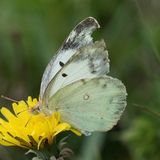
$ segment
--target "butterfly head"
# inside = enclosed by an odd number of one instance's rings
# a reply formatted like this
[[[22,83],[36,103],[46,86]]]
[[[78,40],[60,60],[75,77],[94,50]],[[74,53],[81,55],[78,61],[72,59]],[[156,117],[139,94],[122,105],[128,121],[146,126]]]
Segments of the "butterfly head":
[[[29,111],[30,113],[36,115],[34,114],[44,113],[45,115],[49,115],[48,106],[46,102],[44,103],[42,99],[38,98],[40,99],[35,103],[34,104],[29,106]]]
[[[39,102],[35,103],[37,104],[35,105],[34,106],[29,108],[29,111],[30,113],[35,115],[40,113],[41,112],[41,108],[42,104],[40,100]]]
[[[52,111],[48,109],[48,105],[43,103],[42,100],[39,100],[34,106],[29,108],[29,112],[34,115],[41,113],[45,114],[47,116],[52,114],[53,112]]]

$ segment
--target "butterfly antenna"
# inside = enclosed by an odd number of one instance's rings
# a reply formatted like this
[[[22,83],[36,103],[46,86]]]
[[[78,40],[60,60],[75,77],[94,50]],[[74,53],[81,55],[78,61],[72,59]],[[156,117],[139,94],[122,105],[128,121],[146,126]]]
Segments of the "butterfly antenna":
[[[18,103],[18,101],[11,98],[7,97],[3,95],[1,95],[1,99],[2,98],[6,100]]]
[[[149,109],[148,108],[138,104],[134,103],[131,104],[136,107],[137,107],[137,108],[152,114],[153,115],[157,115],[155,116],[160,117],[160,113],[158,112],[153,111]]]

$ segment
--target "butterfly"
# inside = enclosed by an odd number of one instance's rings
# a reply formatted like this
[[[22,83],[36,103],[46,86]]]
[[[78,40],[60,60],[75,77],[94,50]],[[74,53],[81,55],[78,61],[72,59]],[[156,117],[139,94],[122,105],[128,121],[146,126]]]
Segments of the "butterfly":
[[[100,27],[96,19],[92,17],[88,17],[82,21],[72,30],[67,38],[61,47],[58,52],[51,60],[47,66],[42,77],[40,89],[40,109],[47,114],[51,114],[54,112],[60,112],[61,116],[61,120],[68,123],[75,128],[86,134],[97,131],[107,131],[111,129],[118,121],[124,110],[126,106],[126,95],[127,97],[126,89],[124,85],[120,80],[111,77],[106,74],[109,73],[109,59],[104,40],[96,41],[94,42],[91,35],[96,29]]]

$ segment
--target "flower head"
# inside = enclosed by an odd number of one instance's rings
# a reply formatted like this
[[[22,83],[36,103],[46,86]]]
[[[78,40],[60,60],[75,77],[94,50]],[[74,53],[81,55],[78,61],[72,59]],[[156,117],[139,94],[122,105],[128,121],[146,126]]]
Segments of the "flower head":
[[[45,143],[52,144],[54,137],[61,132],[70,130],[77,134],[78,136],[81,133],[71,127],[70,124],[63,122],[60,121],[60,113],[56,112],[51,115],[46,115],[40,112],[41,113],[36,114],[32,114],[29,110],[29,109],[34,107],[38,103],[38,99],[33,99],[29,96],[27,101],[20,101],[17,103],[13,103],[12,106],[14,114],[6,108],[4,107],[0,110],[2,114],[5,119],[0,118],[0,143],[1,145],[10,146],[19,146],[25,148],[39,149],[43,147]]]

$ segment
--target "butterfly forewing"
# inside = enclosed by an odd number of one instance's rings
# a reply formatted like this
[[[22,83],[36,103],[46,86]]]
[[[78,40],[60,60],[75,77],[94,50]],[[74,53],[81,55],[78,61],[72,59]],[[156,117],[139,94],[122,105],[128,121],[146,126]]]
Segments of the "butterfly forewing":
[[[64,42],[57,55],[52,58],[50,62],[46,68],[44,73],[42,79],[40,90],[40,98],[41,100],[47,87],[49,83],[60,69],[64,66],[71,57],[76,53],[78,49],[82,47],[92,43],[92,39],[91,35],[93,31],[97,28],[99,28],[99,24],[98,23],[94,18],[90,17],[88,17],[77,25],[71,32],[68,37]]]
[[[62,121],[67,122],[77,129],[78,129],[83,133],[97,131],[106,131],[112,128],[116,124],[125,108],[126,104],[126,91],[125,87],[122,82],[116,79],[106,76],[96,78],[80,80],[73,83],[59,90],[54,96],[50,97],[48,107],[52,112],[57,111],[61,113]]]
[[[104,41],[98,41],[96,42],[91,44],[87,46],[83,47],[77,51],[77,52],[62,69],[58,72],[53,80],[52,79],[50,83],[48,86],[44,95],[44,100],[47,104],[48,99],[56,93],[59,89],[64,87],[72,83],[81,79],[92,78],[101,76],[107,74],[109,71],[109,64],[108,53],[106,49],[105,51],[105,45]]]

